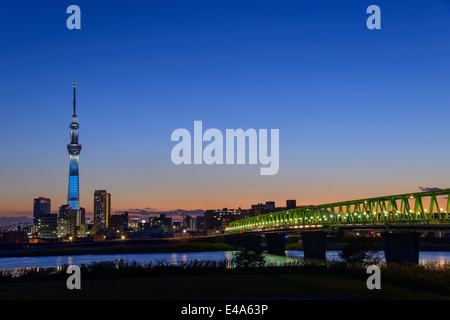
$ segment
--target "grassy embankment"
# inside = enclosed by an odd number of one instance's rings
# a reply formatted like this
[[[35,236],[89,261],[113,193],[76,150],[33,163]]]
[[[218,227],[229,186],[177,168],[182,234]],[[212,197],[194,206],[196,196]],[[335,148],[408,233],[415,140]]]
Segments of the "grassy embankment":
[[[345,262],[309,263],[301,259],[297,262],[278,266],[236,267],[230,269],[230,261],[196,261],[178,266],[168,265],[162,262],[145,265],[121,261],[96,263],[81,266],[82,282],[82,290],[69,290],[66,286],[67,275],[64,270],[43,269],[35,270],[24,270],[21,276],[12,276],[6,272],[2,272],[0,278],[1,286],[0,299],[147,299],[160,300],[183,299],[371,299],[450,299],[450,266],[423,265],[415,266],[381,265],[382,290],[368,290],[366,284],[368,275],[362,266],[352,266]],[[234,251],[242,248],[234,244],[226,244],[219,238],[191,239],[172,239],[134,243],[128,242],[112,242],[90,247],[81,245],[68,246],[63,248],[47,246],[36,251],[36,255],[58,254],[72,252],[83,254],[91,253],[174,252],[229,250]],[[286,250],[302,250],[297,238],[287,238]],[[340,250],[346,246],[341,243],[328,244],[328,250]]]

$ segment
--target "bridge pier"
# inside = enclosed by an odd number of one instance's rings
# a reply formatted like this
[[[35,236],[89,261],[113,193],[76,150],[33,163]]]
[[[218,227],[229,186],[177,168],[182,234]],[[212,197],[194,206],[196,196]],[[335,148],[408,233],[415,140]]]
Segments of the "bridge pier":
[[[395,233],[383,232],[382,235],[382,239],[385,256],[386,263],[396,263],[400,264],[405,263],[409,263],[418,264],[419,256],[419,240],[420,234],[416,232],[401,232]]]
[[[267,252],[270,254],[282,255],[284,256],[285,255],[285,251],[286,235],[282,233],[266,233],[265,235]]]
[[[242,235],[238,235],[233,234],[229,235],[225,235],[223,239],[223,242],[230,245],[237,246],[241,246],[243,245],[245,241],[243,236]]]
[[[246,249],[256,251],[261,250],[261,236],[258,234],[254,234],[256,235],[246,235],[244,241]]]
[[[238,247],[244,247],[249,250],[261,250],[261,235],[257,234],[252,234],[242,235],[238,234],[240,235],[228,235],[224,236],[224,243]]]
[[[304,259],[319,259],[326,260],[326,240],[327,232],[321,231],[310,231],[301,233],[302,243],[304,254]]]

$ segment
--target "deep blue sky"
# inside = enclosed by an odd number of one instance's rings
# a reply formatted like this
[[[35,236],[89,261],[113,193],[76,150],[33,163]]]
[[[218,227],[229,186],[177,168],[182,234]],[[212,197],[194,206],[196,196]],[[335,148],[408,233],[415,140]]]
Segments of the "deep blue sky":
[[[0,123],[1,151],[0,215],[30,214],[34,196],[51,197],[53,211],[66,201],[69,159],[67,149],[72,102],[72,83],[77,81],[77,101],[82,149],[80,157],[81,205],[91,210],[95,188],[111,191],[114,210],[151,207],[160,209],[191,208],[248,207],[253,203],[274,199],[279,206],[291,197],[304,204],[321,203],[394,193],[417,191],[419,186],[450,187],[449,155],[450,3],[442,0],[422,1],[216,1],[6,1],[0,2]],[[193,129],[193,120],[202,120],[205,128],[280,129],[280,170],[276,176],[259,176],[259,166],[174,166],[170,159],[172,131],[179,128]],[[71,3],[81,7],[81,30],[68,30],[66,9]],[[381,7],[381,30],[368,30],[366,9],[371,3]]]

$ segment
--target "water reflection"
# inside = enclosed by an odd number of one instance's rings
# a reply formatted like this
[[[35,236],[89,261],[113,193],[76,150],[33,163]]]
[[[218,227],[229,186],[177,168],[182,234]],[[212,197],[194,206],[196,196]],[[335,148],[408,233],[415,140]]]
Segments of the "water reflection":
[[[77,265],[86,264],[91,264],[92,262],[109,261],[120,259],[124,261],[135,262],[144,264],[152,262],[152,263],[161,262],[176,264],[193,260],[231,260],[233,251],[218,251],[216,252],[169,253],[131,254],[84,255],[64,256],[28,257],[22,257],[0,258],[0,269],[15,269],[45,267],[54,267],[73,264]],[[422,264],[433,262],[441,266],[446,263],[450,263],[450,252],[420,252],[419,257],[419,263]],[[267,261],[272,264],[281,264],[303,258],[303,251],[294,251],[288,250],[285,256],[271,255],[266,256]],[[339,259],[338,251],[327,251],[327,260]],[[384,258],[384,254],[380,255]]]
[[[419,263],[422,264],[432,262],[436,263],[439,267],[444,265],[450,261],[449,257],[450,255],[448,252],[424,252],[419,255]]]

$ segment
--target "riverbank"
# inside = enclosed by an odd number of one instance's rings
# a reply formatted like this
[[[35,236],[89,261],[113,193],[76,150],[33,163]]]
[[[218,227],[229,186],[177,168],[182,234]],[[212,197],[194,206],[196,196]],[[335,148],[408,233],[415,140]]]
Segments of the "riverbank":
[[[116,240],[89,242],[57,243],[58,244],[47,243],[17,246],[0,249],[0,257],[50,256],[70,255],[108,254],[145,253],[191,252],[222,251],[235,250],[239,247],[224,243],[222,238],[218,237],[203,237],[201,238],[185,238],[177,239],[173,238],[161,239],[135,240]]]

